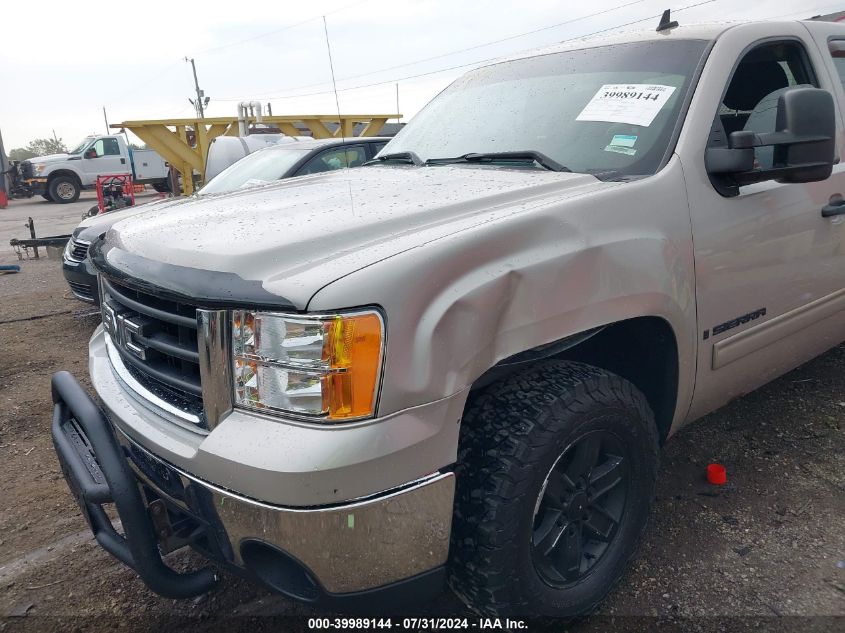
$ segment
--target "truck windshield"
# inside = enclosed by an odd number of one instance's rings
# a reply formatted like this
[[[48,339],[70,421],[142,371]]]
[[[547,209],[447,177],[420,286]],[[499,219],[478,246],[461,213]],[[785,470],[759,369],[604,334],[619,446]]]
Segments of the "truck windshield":
[[[532,161],[477,159],[479,154],[536,152],[572,172],[592,173],[601,178],[650,175],[658,169],[668,147],[677,118],[694,73],[707,44],[699,39],[632,43],[553,53],[499,63],[472,71],[453,83],[429,104],[380,153],[412,152],[429,165],[465,161],[475,165],[501,165],[531,167]]]
[[[90,145],[93,139],[92,137],[86,137],[73,149],[68,152],[68,153],[73,155],[82,153],[88,145]]]
[[[198,193],[200,195],[225,192],[266,183],[280,179],[299,161],[306,156],[308,149],[297,149],[272,147],[257,151],[239,160],[225,169],[207,183]]]

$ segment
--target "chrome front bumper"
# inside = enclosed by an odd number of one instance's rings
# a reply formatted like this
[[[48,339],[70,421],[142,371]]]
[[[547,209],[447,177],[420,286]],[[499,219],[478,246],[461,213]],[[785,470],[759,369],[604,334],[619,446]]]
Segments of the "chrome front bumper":
[[[346,609],[369,604],[373,597],[395,605],[434,595],[442,589],[450,538],[454,476],[451,472],[436,473],[381,494],[331,506],[307,508],[288,508],[262,503],[199,479],[151,454],[114,425],[71,375],[61,371],[52,377],[53,412],[52,433],[57,456],[66,480],[98,543],[137,573],[151,589],[168,598],[188,598],[208,591],[218,578],[208,567],[181,574],[162,561],[162,554],[188,545],[227,567],[237,570],[294,599]],[[114,504],[123,526],[123,534],[117,532],[104,508],[105,504]]]
[[[281,550],[301,563],[325,591],[335,594],[365,591],[407,579],[445,565],[448,555],[455,480],[452,472],[437,473],[402,488],[374,497],[336,506],[308,509],[278,507],[252,500],[203,481],[160,460],[119,431],[116,437],[130,457],[128,461],[139,481],[168,502],[191,514],[202,512],[204,520],[217,525],[225,532],[232,558],[227,562],[248,570],[242,551],[243,544],[259,541]],[[201,508],[193,507],[185,500],[205,496],[210,502],[203,503]],[[208,495],[196,495],[197,486]],[[193,487],[193,494],[183,493]]]

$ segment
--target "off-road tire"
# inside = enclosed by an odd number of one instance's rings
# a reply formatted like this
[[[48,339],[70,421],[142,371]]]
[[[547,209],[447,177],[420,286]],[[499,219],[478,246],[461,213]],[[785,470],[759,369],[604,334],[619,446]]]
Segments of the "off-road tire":
[[[48,182],[48,193],[52,201],[61,204],[76,202],[79,198],[81,190],[80,183],[70,176],[57,176]]]
[[[547,616],[569,618],[593,611],[620,577],[643,532],[653,496],[659,461],[659,438],[653,414],[644,395],[629,382],[612,373],[585,364],[563,361],[548,361],[494,383],[469,402],[462,423],[456,477],[457,484],[450,559],[450,585],[457,595],[474,610],[485,615]],[[568,446],[587,433],[596,431],[616,434],[626,447],[628,463],[627,495],[616,535],[584,578],[565,588],[550,587],[534,566],[531,542],[538,499],[546,477]]]

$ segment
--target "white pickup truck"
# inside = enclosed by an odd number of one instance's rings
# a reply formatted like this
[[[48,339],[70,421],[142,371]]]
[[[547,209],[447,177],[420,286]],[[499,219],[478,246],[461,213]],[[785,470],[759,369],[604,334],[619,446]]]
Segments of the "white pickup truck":
[[[71,152],[34,158],[23,163],[22,168],[25,182],[33,191],[51,202],[68,203],[76,201],[82,189],[90,188],[95,185],[98,176],[116,174],[131,174],[135,183],[150,184],[158,191],[168,191],[168,168],[162,157],[152,150],[131,149],[121,135],[86,136]]]

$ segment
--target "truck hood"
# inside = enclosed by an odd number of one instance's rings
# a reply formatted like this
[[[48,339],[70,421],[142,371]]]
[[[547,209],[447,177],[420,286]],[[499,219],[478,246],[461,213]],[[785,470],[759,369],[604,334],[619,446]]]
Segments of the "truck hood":
[[[252,189],[186,200],[182,204],[160,209],[153,208],[143,214],[117,222],[107,234],[104,247],[165,264],[237,275],[242,279],[260,283],[264,290],[302,309],[317,290],[344,275],[430,241],[516,213],[621,184],[600,181],[591,175],[486,166],[463,165],[427,167],[373,166],[292,179]]]
[[[84,219],[73,232],[73,237],[82,240],[93,241],[105,233],[117,222],[130,218],[154,209],[160,210],[186,204],[200,198],[202,194],[194,194],[192,198],[180,197],[156,199],[136,206],[109,212]],[[224,194],[206,194],[219,196]]]
[[[67,161],[71,156],[70,154],[64,153],[50,155],[37,157],[35,157],[27,161],[33,164],[42,164],[62,162]]]

